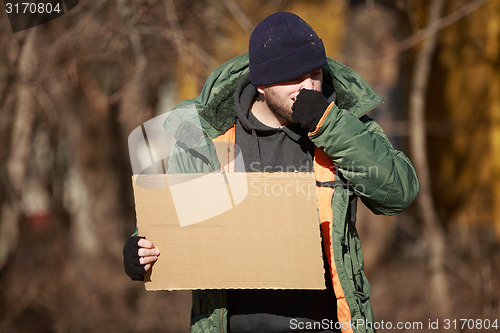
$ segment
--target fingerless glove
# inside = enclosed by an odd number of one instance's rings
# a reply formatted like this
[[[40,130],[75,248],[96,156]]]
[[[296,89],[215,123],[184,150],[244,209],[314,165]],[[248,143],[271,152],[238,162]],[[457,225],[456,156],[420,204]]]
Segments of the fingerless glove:
[[[321,118],[328,107],[330,103],[328,101],[321,92],[313,90],[302,89],[298,95],[292,107],[292,120],[297,123],[302,127],[307,129],[311,132],[314,131]]]
[[[139,248],[138,241],[145,237],[136,236],[132,236],[127,239],[123,251],[123,258],[124,268],[126,273],[132,280],[137,281],[144,281],[144,276],[145,272],[144,265],[140,264],[139,259],[140,258],[138,252]]]

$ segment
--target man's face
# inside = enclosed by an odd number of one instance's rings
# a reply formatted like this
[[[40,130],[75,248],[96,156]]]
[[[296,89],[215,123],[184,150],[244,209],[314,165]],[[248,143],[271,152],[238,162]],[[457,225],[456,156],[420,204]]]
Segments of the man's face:
[[[274,114],[292,123],[291,113],[292,115],[292,107],[295,100],[301,89],[307,89],[311,90],[322,91],[322,87],[323,75],[321,68],[295,79],[280,83],[262,87],[258,87],[258,91],[264,96],[266,104]]]

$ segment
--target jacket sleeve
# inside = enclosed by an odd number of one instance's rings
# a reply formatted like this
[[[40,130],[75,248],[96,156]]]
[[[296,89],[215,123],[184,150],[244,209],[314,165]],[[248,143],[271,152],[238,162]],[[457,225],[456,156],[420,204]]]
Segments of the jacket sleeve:
[[[308,135],[317,147],[321,148],[333,161],[339,173],[347,180],[349,185],[362,200],[366,206],[376,214],[393,215],[408,207],[415,199],[419,191],[419,182],[414,168],[407,156],[402,152],[394,149],[380,126],[373,120],[367,116],[359,118],[350,112],[339,108],[333,102],[322,117],[315,130]]]
[[[197,151],[193,149],[188,149],[183,145],[178,142],[172,147],[171,153],[168,164],[167,174],[190,173],[206,173],[215,172],[216,170],[211,166],[209,158],[208,158]],[[208,150],[208,147],[202,147],[205,148]]]

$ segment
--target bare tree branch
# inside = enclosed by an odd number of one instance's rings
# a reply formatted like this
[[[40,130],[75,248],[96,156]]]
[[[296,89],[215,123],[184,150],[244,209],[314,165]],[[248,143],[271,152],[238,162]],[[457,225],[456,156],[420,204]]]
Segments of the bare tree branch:
[[[6,101],[10,91],[15,81],[15,73],[19,65],[20,57],[17,57],[11,67],[11,69],[8,75],[5,83],[4,88],[0,95],[0,110],[3,110],[5,106]],[[22,49],[25,41],[26,39],[26,35],[24,35],[19,42],[19,49]],[[14,41],[10,41],[13,43],[17,42],[15,39]]]
[[[490,1],[491,0],[476,0],[465,5],[457,10],[446,16],[437,20],[436,22],[432,22],[424,28],[418,31],[406,39],[400,42],[394,50],[389,51],[388,56],[392,57],[396,56],[413,47],[420,42],[430,37],[450,25],[469,15]]]
[[[223,0],[224,4],[231,14],[236,20],[246,33],[251,34],[254,28],[254,26],[243,11],[242,10],[236,1],[232,0]]]
[[[166,16],[170,26],[171,31],[172,41],[176,47],[182,60],[185,58],[186,52],[184,45],[186,40],[185,36],[184,36],[182,28],[179,22],[174,2],[173,0],[164,0]]]
[[[136,21],[134,18],[134,8],[130,6],[129,2],[126,0],[117,0],[117,6],[123,19],[127,26],[128,37],[130,41],[134,55],[135,59],[136,65],[139,71],[143,70],[147,63],[140,35],[137,31],[136,25]]]
[[[176,47],[180,47],[186,52],[198,60],[208,68],[211,69],[215,68],[218,64],[217,60],[200,46],[193,42],[184,40],[182,43],[176,45]],[[171,29],[167,29],[148,26],[143,25],[139,25],[138,28],[139,32],[143,34],[151,35],[160,37],[170,41],[174,41],[174,34]]]
[[[435,22],[429,24],[424,28],[416,32],[409,37],[399,42],[398,45],[391,49],[384,55],[377,57],[364,56],[363,54],[356,56],[357,60],[386,61],[392,61],[406,51],[412,48],[422,41],[424,41],[437,33],[443,29],[449,26],[463,18],[468,16],[481,7],[487,4],[491,0],[476,0],[467,4],[448,15],[439,19]]]

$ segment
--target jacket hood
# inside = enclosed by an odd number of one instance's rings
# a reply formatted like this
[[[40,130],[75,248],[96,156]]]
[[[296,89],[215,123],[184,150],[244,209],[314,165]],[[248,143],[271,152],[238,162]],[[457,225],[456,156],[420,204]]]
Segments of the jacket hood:
[[[195,98],[181,102],[166,117],[164,128],[178,140],[183,142],[190,148],[195,148],[201,145],[206,145],[206,139],[210,140],[224,133],[233,126],[238,116],[235,110],[234,94],[242,78],[248,74],[248,52],[228,61],[214,70],[208,78],[200,95]],[[383,103],[383,99],[375,93],[365,80],[349,67],[333,59],[328,58],[328,64],[323,68],[324,78],[324,83],[333,87],[336,94],[336,103],[339,108],[347,110],[356,116],[360,117]]]

